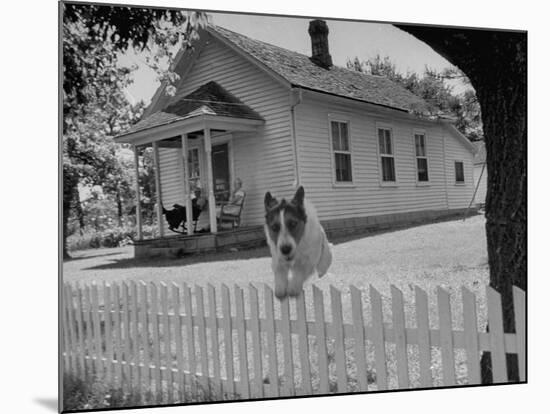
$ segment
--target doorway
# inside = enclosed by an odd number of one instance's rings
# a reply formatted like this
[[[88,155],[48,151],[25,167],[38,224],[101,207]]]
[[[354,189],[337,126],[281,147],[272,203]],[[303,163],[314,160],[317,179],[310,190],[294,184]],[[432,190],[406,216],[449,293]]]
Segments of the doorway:
[[[230,185],[229,152],[229,148],[227,143],[215,145],[212,146],[212,163],[214,190],[214,196],[217,204],[221,202],[227,202],[230,197]]]

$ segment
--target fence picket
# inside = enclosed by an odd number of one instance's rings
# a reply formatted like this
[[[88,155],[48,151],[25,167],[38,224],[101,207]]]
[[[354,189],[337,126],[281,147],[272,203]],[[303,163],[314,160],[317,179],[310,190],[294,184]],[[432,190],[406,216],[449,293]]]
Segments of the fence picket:
[[[464,287],[462,287],[463,312],[466,347],[467,364],[468,382],[470,384],[481,384],[480,365],[480,354],[478,340],[477,316],[475,295],[470,291]]]
[[[360,391],[368,391],[368,383],[366,357],[364,323],[362,303],[361,292],[357,287],[351,285],[350,289],[352,306],[352,313],[354,332],[354,354],[356,365],[356,373]]]
[[[182,322],[181,315],[181,311],[180,290],[177,284],[173,283],[172,288],[172,298],[174,305],[174,333],[176,346],[177,366],[178,375],[177,376],[179,402],[181,403],[185,402],[185,380],[184,367],[183,350],[182,331],[181,326]]]
[[[526,339],[526,303],[525,292],[515,286],[513,288],[513,295],[515,319],[517,355],[518,360],[519,376],[520,381],[526,381],[526,361],[525,357]]]
[[[113,325],[112,330],[114,338],[114,352],[116,359],[115,369],[116,375],[116,382],[121,388],[124,384],[124,379],[122,373],[122,348],[121,329],[120,306],[119,286],[117,284],[113,284],[112,289],[114,311],[113,314]]]
[[[382,308],[382,301],[380,293],[371,285],[369,286],[372,318],[373,325],[372,330],[372,338],[370,338],[374,345],[377,388],[379,390],[383,390],[387,389],[387,373],[386,358],[385,343],[384,326]]]
[[[403,299],[403,293],[398,288],[391,284],[392,308],[392,320],[394,337],[394,341],[396,345],[397,373],[398,377],[398,387],[402,389],[410,387],[409,379],[407,350],[406,333],[405,319]]]
[[[167,395],[168,403],[172,404],[174,401],[173,395],[174,391],[174,381],[172,369],[171,334],[169,311],[168,293],[167,286],[164,282],[161,282],[161,293],[162,315],[162,340],[164,344],[164,362],[167,386]]]
[[[239,360],[240,368],[239,373],[241,388],[241,392],[240,396],[243,398],[250,398],[250,388],[248,368],[248,361],[247,346],[245,322],[245,317],[243,293],[242,289],[235,285],[234,289],[236,309],[236,321],[238,337],[239,351]]]
[[[82,378],[86,380],[88,376],[85,358],[86,352],[84,345],[84,335],[83,312],[83,300],[82,289],[79,287],[77,287],[76,292],[76,319],[78,335],[79,359],[81,370],[81,374]]]
[[[491,363],[493,379],[493,383],[500,383],[508,381],[505,350],[503,326],[501,297],[500,294],[490,287],[487,287],[486,293],[487,297],[488,319],[491,348]]]
[[[445,386],[456,385],[453,339],[452,334],[452,323],[450,301],[450,294],[439,286],[437,290],[439,323],[440,341],[443,375],[443,381]]]
[[[257,289],[251,284],[249,286],[250,312],[251,331],[252,341],[252,350],[254,369],[254,382],[253,380],[254,388],[253,397],[257,398],[261,398],[264,396],[262,368],[262,353],[261,344],[260,321],[259,323],[260,315],[258,293]]]
[[[198,331],[198,336],[200,349],[201,369],[202,377],[201,375],[202,385],[204,390],[210,392],[209,381],[209,364],[207,342],[205,319],[204,300],[203,289],[199,286],[195,286],[195,294],[197,311]]]
[[[92,315],[94,327],[94,334],[95,352],[97,375],[103,377],[102,351],[101,334],[101,330],[99,314],[98,286],[94,283],[92,286]]]
[[[156,403],[162,403],[163,394],[160,349],[159,317],[158,292],[157,285],[153,282],[150,283],[151,302],[152,306],[151,311],[153,341],[154,380],[156,399]]]
[[[232,325],[231,316],[231,306],[229,288],[223,283],[221,287],[222,291],[222,305],[223,317],[224,339],[225,362],[226,368],[227,388],[227,392],[232,395],[235,394],[235,380],[233,362],[234,364],[233,345]]]
[[[111,286],[105,283],[104,283],[103,287],[104,293],[104,308],[105,314],[104,318],[105,324],[106,357],[106,378],[107,382],[113,382],[114,368],[113,363],[114,359],[114,355],[112,333],[112,317],[111,310],[112,306],[111,297]]]
[[[123,340],[123,358],[126,381],[126,389],[130,392],[133,388],[133,380],[130,363],[132,359],[131,356],[130,331],[129,297],[128,286],[125,282],[121,282],[122,298],[121,316]]]
[[[142,330],[141,343],[143,347],[143,378],[146,389],[149,389],[151,385],[150,358],[149,333],[149,324],[148,301],[148,297],[147,286],[143,281],[140,286],[141,302],[141,326]],[[144,403],[146,399],[144,396]]]
[[[281,309],[281,323],[282,327],[281,332],[283,344],[284,370],[284,385],[283,389],[286,396],[295,396],[295,388],[294,367],[292,351],[292,343],[290,319],[290,309],[288,296],[280,301]]]
[[[62,336],[64,348],[64,353],[65,355],[63,359],[64,363],[63,370],[64,373],[72,373],[71,359],[70,352],[70,336],[68,332],[69,329],[68,324],[68,306],[66,296],[65,289],[63,289],[62,294],[62,306],[61,310],[62,314]]]
[[[345,352],[344,330],[343,323],[341,292],[334,287],[330,286],[332,317],[332,329],[335,342],[335,359],[337,379],[337,388],[338,392],[348,392],[348,387]]]
[[[77,341],[75,329],[75,312],[74,299],[71,285],[67,283],[65,287],[67,299],[68,320],[70,343],[71,353],[71,357],[73,368],[73,373],[75,376],[78,375],[79,370],[78,366],[77,349]]]
[[[92,316],[92,311],[91,296],[90,287],[86,285],[84,292],[85,301],[86,303],[84,315],[86,328],[86,345],[87,353],[89,357],[90,371],[90,375],[93,376],[94,367],[97,367],[97,362],[94,362],[93,358],[95,355],[95,343],[93,335]]]
[[[209,323],[211,338],[212,359],[213,365],[213,376],[215,380],[215,384],[213,384],[215,395],[222,395],[223,391],[221,375],[219,348],[219,339],[216,298],[215,288],[209,283],[207,288],[208,292],[209,318]]]
[[[319,394],[327,394],[330,390],[327,351],[326,335],[325,314],[323,292],[317,286],[313,285],[312,289],[313,293],[313,301],[315,313],[315,327],[318,352],[319,385]]]
[[[273,290],[266,284],[264,284],[264,298],[266,317],[267,342],[269,362],[269,378],[271,397],[280,397],[278,370],[278,363],[276,343],[276,335],[273,298]]]
[[[194,378],[197,372],[195,349],[195,340],[193,320],[193,308],[190,287],[185,283],[183,283],[184,304],[185,312],[185,322],[187,329],[187,333],[186,337],[188,350],[188,355],[189,371],[191,375],[190,387],[192,396],[196,394],[197,384]]]
[[[301,368],[302,394],[307,395],[311,395],[312,393],[311,370],[309,358],[309,340],[307,328],[307,319],[305,301],[305,296],[306,292],[304,291],[296,300],[299,346],[300,364]]]
[[[132,359],[134,371],[133,375],[135,379],[135,383],[137,388],[137,392],[141,395],[142,385],[142,378],[140,366],[140,342],[139,340],[140,336],[138,318],[138,294],[136,282],[132,280],[130,281],[131,299],[131,323],[133,336],[131,336],[132,342]]]
[[[430,334],[429,319],[428,298],[426,292],[418,287],[415,287],[415,296],[416,318],[418,337],[419,366],[420,380],[421,387],[433,387],[433,381],[431,369],[431,353]]]

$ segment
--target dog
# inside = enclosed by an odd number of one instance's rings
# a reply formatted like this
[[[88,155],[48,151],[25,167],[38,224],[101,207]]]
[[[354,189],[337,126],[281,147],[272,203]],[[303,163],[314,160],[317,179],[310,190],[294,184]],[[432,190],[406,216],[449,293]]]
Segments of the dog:
[[[283,199],[279,202],[272,196],[270,192],[266,192],[264,200],[265,208],[265,222],[264,229],[272,257],[272,268],[275,279],[275,296],[280,300],[288,296],[296,297],[301,294],[304,282],[316,272],[320,278],[326,273],[332,262],[332,256],[329,243],[312,204],[305,200],[305,189],[300,185],[290,203]]]
[[[169,229],[174,232],[179,233],[183,233],[177,230],[182,224],[185,231],[187,218],[186,211],[186,207],[179,204],[174,204],[172,210],[166,210],[162,205],[162,210],[169,225]],[[192,200],[192,218],[195,224],[198,219],[200,215],[202,210],[198,203],[196,198]]]

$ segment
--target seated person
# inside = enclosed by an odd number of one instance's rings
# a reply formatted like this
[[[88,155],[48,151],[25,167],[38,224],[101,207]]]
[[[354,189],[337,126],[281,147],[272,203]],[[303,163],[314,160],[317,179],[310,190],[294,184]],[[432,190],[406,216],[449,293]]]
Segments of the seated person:
[[[242,182],[240,178],[236,178],[234,185],[234,190],[228,202],[218,206],[216,206],[216,216],[219,220],[221,212],[223,205],[224,214],[234,215],[238,215],[245,197],[245,192],[242,188]]]

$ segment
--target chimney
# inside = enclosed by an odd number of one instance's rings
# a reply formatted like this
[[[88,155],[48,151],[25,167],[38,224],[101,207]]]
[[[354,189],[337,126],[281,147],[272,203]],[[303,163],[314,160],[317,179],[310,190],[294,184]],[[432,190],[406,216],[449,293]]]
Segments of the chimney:
[[[311,38],[312,48],[312,55],[311,60],[317,65],[326,69],[329,69],[332,65],[332,59],[329,53],[328,38],[329,29],[325,21],[321,20],[314,20],[309,23],[308,32]]]

